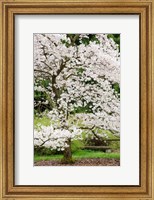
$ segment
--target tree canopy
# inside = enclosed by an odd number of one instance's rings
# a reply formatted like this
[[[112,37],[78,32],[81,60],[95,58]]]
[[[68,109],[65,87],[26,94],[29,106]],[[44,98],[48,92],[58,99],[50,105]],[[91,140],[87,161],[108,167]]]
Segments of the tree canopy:
[[[34,34],[34,89],[35,91],[34,104],[36,111],[41,106],[42,111],[47,110],[47,115],[51,120],[51,126],[47,127],[41,126],[35,130],[34,142],[36,146],[39,145],[45,146],[63,151],[69,146],[71,140],[82,139],[82,130],[88,130],[87,134],[91,135],[96,134],[98,137],[99,133],[94,132],[94,129],[99,128],[103,130],[109,130],[118,135],[120,131],[120,34]]]

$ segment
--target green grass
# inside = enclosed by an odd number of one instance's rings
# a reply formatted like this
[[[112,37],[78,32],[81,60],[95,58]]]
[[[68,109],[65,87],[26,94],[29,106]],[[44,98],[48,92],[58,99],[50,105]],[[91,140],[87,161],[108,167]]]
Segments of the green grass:
[[[73,153],[73,158],[75,159],[90,158],[113,158],[120,159],[120,153],[105,153],[101,151],[84,150],[83,150],[79,150]],[[64,156],[61,154],[56,154],[58,155],[54,154],[56,155],[41,156],[35,155],[34,158],[35,161],[42,161],[53,160],[60,159]]]
[[[79,150],[77,151],[73,154],[74,158],[120,158],[120,154],[118,153],[105,153],[101,151],[85,150]]]

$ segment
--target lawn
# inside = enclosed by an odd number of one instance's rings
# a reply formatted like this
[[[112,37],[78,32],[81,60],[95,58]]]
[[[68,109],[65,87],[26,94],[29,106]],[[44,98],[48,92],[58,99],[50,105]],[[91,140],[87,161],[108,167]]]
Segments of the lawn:
[[[84,150],[83,150],[79,150],[73,153],[73,158],[75,159],[90,158],[111,158],[120,159],[120,153],[116,152],[110,153],[105,153],[101,151]],[[35,162],[40,161],[46,161],[60,159],[64,156],[61,154],[56,154],[54,155],[36,155],[34,156],[34,160]]]

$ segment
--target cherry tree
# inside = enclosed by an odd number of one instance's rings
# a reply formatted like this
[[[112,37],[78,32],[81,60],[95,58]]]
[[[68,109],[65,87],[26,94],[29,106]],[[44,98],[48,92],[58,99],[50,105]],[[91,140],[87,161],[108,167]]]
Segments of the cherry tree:
[[[95,34],[94,40],[90,40],[90,34],[34,34],[34,87],[35,91],[40,91],[46,93],[46,99],[43,101],[34,101],[34,107],[39,104],[50,105],[50,110],[47,115],[51,120],[50,127],[40,126],[35,130],[34,139],[34,144],[37,146],[45,146],[50,148],[59,150],[64,152],[64,162],[68,163],[72,162],[71,147],[71,140],[82,139],[82,130],[87,130],[87,135],[94,135],[98,137],[102,137],[102,134],[96,132],[97,128],[104,130],[110,130],[114,135],[119,135],[120,131],[120,97],[113,87],[113,84],[117,83],[120,84],[120,55],[118,45],[113,40],[108,38],[106,34]],[[80,107],[88,107],[88,112],[80,113],[76,114],[76,110]],[[47,85],[42,84],[44,80],[47,82]],[[84,43],[85,40],[89,42]]]

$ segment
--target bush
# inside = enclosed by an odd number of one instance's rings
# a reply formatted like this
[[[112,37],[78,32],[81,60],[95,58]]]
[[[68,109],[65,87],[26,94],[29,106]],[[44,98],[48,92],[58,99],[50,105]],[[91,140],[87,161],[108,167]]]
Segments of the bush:
[[[72,141],[71,145],[72,153],[76,152],[77,151],[83,147],[84,146],[83,141],[77,140],[73,141]]]
[[[85,142],[86,142],[86,145],[93,146],[108,146],[108,142],[105,142],[104,140],[96,138],[96,137],[92,138],[87,138]]]
[[[34,154],[37,155],[41,156],[46,155],[51,155],[61,153],[56,151],[57,150],[51,150],[50,148],[40,147],[34,147]]]

